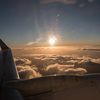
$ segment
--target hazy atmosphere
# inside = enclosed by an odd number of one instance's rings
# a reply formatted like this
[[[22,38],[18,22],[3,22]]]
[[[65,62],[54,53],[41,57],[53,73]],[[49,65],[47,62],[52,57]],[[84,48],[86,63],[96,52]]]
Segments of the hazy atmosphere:
[[[11,47],[13,53],[14,59],[16,65],[21,79],[27,79],[46,76],[49,75],[81,75],[95,73],[100,73],[100,0],[1,0],[0,3],[0,38],[10,47]]]

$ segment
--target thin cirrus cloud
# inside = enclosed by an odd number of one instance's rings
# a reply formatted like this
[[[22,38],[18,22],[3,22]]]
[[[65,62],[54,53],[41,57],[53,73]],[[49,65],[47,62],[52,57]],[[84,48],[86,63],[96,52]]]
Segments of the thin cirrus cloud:
[[[37,39],[35,40],[37,41],[27,43],[26,46],[28,46],[38,43],[43,40],[43,38],[39,38]]]
[[[28,46],[34,44],[34,42],[30,42],[26,44]]]

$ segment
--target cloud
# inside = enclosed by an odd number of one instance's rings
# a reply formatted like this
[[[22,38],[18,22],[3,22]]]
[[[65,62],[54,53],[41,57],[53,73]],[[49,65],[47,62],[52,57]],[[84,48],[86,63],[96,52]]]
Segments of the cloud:
[[[26,46],[29,46],[40,42],[43,38],[38,38],[36,41],[27,43]]]
[[[15,62],[17,66],[16,65],[20,78],[23,79],[29,79],[39,77],[41,77],[41,75],[38,71],[38,68],[34,65],[29,65],[33,62],[26,58],[22,58],[16,57],[18,58],[14,58]]]
[[[66,61],[69,63],[70,63],[74,64],[78,62],[77,58],[76,60],[72,60]]]
[[[100,49],[83,49],[81,50],[93,51],[100,51]]]
[[[74,4],[78,1],[76,0],[40,0],[40,4],[46,4],[50,3],[57,2],[65,4]]]
[[[90,62],[84,62],[79,64],[77,63],[75,64],[75,68],[85,68],[87,71],[87,73],[92,73],[90,74],[95,73],[100,73],[100,64],[89,61]]]
[[[92,62],[100,64],[100,58],[96,59],[91,59],[91,63]]]
[[[93,58],[87,57],[83,57],[79,59],[81,59],[78,63],[77,61],[78,64],[90,62],[98,64],[100,64],[100,58],[95,59]]]
[[[28,46],[34,44],[34,42],[30,42],[26,44]]]
[[[47,66],[46,70],[47,74],[51,75],[55,74],[59,74],[70,75],[81,75],[86,73],[87,72],[86,69],[82,68],[74,68],[74,65],[63,65],[57,64],[53,64],[48,66]]]
[[[56,55],[45,55],[43,56],[42,56],[41,60],[45,60],[47,61],[54,60],[55,60],[59,57]]]
[[[76,74],[74,75],[79,74],[85,74],[86,72],[89,73],[100,73],[100,58],[97,58],[97,59],[84,56],[78,57],[80,56],[75,56],[59,55],[37,55],[39,56],[34,55],[36,56],[38,61],[41,61],[41,67],[43,62],[43,66],[47,66],[45,68],[46,70],[44,71],[45,75],[60,74],[66,74],[67,71],[67,74]],[[78,68],[82,68],[82,71],[81,69],[79,70]],[[70,73],[72,69],[73,73]],[[72,67],[71,69],[69,68]]]
[[[22,58],[16,57],[18,58],[14,58],[14,60],[17,66],[18,65],[27,65],[32,63],[29,59],[23,58]]]
[[[73,68],[75,69],[70,68],[66,70],[65,69],[65,73],[71,75],[82,75],[88,72],[87,71],[85,68]]]
[[[30,57],[29,56],[25,58],[20,58],[18,57],[14,59],[17,66],[18,71],[21,78],[22,79],[26,79],[39,77],[43,76],[59,74],[60,75],[82,75],[86,73],[100,73],[100,58],[97,58],[97,59],[84,56],[78,57],[80,56],[76,56],[60,55],[42,54],[35,54],[29,58],[31,59],[32,60],[27,59]]]
[[[41,74],[37,72],[29,66],[17,66],[17,68],[19,75],[21,79],[29,79],[39,77],[41,77]]]
[[[46,55],[34,55],[35,60],[36,59],[39,59],[47,61],[55,60],[56,61],[68,61],[66,60],[71,59],[71,57],[70,56],[66,56],[65,54],[65,56],[61,55],[57,55],[47,54],[48,55],[44,54]]]

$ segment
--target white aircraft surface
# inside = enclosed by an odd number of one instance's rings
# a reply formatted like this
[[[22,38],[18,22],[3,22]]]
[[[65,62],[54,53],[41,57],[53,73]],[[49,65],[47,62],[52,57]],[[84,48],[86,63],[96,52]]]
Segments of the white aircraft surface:
[[[13,57],[12,54],[11,49],[5,45],[5,44],[0,38],[0,44],[1,48],[0,55],[0,100],[100,100],[100,74],[83,75],[79,76],[70,75],[66,75],[50,76],[37,78],[25,80],[21,80],[19,77],[18,72],[14,63]]]

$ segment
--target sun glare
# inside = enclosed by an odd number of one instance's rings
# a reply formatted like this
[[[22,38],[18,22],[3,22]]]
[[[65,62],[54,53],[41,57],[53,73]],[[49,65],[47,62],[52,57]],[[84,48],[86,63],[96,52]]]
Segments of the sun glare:
[[[49,43],[52,45],[54,45],[56,40],[56,39],[57,38],[53,37],[49,39]]]

